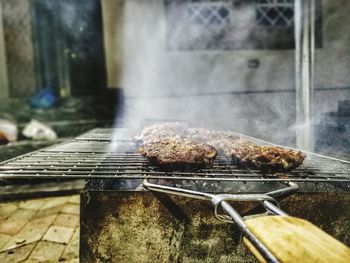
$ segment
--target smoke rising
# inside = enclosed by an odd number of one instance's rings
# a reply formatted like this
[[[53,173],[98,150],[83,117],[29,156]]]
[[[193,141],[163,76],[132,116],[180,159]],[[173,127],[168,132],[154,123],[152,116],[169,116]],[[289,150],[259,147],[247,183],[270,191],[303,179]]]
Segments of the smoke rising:
[[[200,126],[209,128],[238,131],[250,135],[276,139],[280,142],[290,137],[289,128],[295,118],[292,88],[294,84],[293,73],[293,52],[285,51],[283,57],[270,51],[235,49],[250,40],[255,16],[251,9],[245,6],[235,12],[240,15],[231,18],[239,21],[233,29],[222,28],[220,34],[227,33],[219,43],[217,49],[204,49],[208,33],[205,28],[192,26],[202,30],[202,36],[191,38],[191,35],[179,34],[180,29],[174,29],[175,35],[169,35],[169,26],[173,25],[168,20],[164,10],[170,12],[174,9],[168,9],[158,1],[127,1],[124,12],[123,67],[122,85],[125,91],[126,101],[125,121],[127,126],[136,129],[142,127],[144,120],[178,120],[187,121],[190,126]],[[177,5],[176,19],[185,27],[188,22],[186,10],[187,4]],[[259,59],[260,67],[256,69],[248,68],[249,59]],[[225,49],[230,38],[233,44],[233,48],[229,50]],[[198,49],[193,49],[198,41],[204,41],[198,45]],[[279,132],[277,127],[284,127],[283,131]],[[175,48],[178,41],[179,49]],[[286,87],[280,83],[287,83]],[[187,46],[189,50],[182,49]]]
[[[294,57],[295,53],[293,49],[261,49],[265,46],[255,39],[258,35],[264,40],[270,38],[271,43],[283,35],[268,35],[268,31],[256,33],[257,29],[254,4],[234,6],[235,1],[222,1],[233,5],[231,29],[224,28],[213,34],[208,33],[208,28],[202,28],[188,21],[187,3],[183,1],[125,1],[124,11],[122,44],[123,48],[122,66],[123,70],[121,85],[125,93],[125,126],[137,130],[150,120],[159,121],[177,120],[185,121],[191,126],[198,126],[215,129],[231,130],[284,145],[295,146],[296,117],[295,106],[295,78]],[[334,51],[330,55],[327,45],[327,30],[324,30],[323,44],[324,48],[316,51],[314,115],[312,119],[312,125],[319,124],[322,114],[336,109],[339,100],[349,97],[349,90],[336,91],[336,89],[327,92],[324,88],[332,88],[337,83],[342,86],[347,86],[350,81],[349,77],[340,76],[332,69],[334,81],[324,78],[323,72],[330,69],[321,60],[329,56],[341,56]],[[249,60],[257,60],[260,64],[255,68],[249,67]],[[342,42],[343,38],[339,35],[335,41]],[[208,36],[214,36],[214,40],[208,41]],[[176,3],[170,7],[163,3]],[[344,50],[345,43],[341,46]],[[346,64],[350,61],[347,57]]]

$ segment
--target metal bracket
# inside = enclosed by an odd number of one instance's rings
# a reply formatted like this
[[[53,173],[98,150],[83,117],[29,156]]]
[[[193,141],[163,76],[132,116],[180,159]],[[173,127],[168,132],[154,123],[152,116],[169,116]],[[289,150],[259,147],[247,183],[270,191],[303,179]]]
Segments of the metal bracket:
[[[217,218],[222,221],[227,222],[233,223],[232,219],[231,217],[227,215],[223,215],[218,213],[218,209],[224,201],[237,201],[241,202],[244,201],[253,202],[251,201],[268,202],[270,205],[272,201],[272,203],[275,207],[277,206],[278,208],[278,201],[272,197],[269,196],[265,194],[244,194],[239,195],[233,194],[218,194],[220,195],[215,195],[211,200],[211,201],[214,206],[214,213]]]

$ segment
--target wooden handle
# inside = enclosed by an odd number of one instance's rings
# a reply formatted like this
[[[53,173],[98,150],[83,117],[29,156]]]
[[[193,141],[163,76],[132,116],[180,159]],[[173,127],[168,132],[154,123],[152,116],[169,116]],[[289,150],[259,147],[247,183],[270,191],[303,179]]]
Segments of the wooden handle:
[[[263,216],[246,220],[246,225],[250,230],[272,253],[280,261],[285,263],[306,262],[323,262],[327,263],[334,262],[339,262],[350,263],[350,249],[346,246],[308,221],[298,218],[287,216]],[[243,239],[246,244],[258,259],[260,262],[265,262],[259,253],[251,243],[247,239]]]

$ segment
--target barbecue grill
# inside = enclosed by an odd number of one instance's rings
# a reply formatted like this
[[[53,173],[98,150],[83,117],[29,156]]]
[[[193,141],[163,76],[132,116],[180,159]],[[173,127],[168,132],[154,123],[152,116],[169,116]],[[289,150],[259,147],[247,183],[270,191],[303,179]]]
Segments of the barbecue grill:
[[[81,239],[80,252],[82,262],[137,261],[157,262],[180,261],[198,262],[203,260],[228,262],[237,261],[251,261],[255,260],[241,243],[241,231],[226,221],[232,221],[223,205],[233,200],[238,216],[258,213],[285,214],[284,210],[295,216],[301,217],[311,221],[346,244],[350,245],[350,234],[339,229],[350,229],[350,162],[307,152],[307,158],[302,166],[289,173],[267,174],[260,171],[243,169],[218,157],[213,167],[192,172],[178,171],[163,171],[152,165],[137,152],[129,131],[125,129],[95,129],[72,140],[3,162],[0,167],[0,179],[23,178],[56,178],[89,179],[86,188],[81,195]],[[274,261],[263,252],[269,253],[245,235],[265,258]],[[215,213],[209,201],[214,195],[215,199]],[[249,137],[249,139],[261,144],[266,142]],[[276,202],[280,200],[280,208]]]

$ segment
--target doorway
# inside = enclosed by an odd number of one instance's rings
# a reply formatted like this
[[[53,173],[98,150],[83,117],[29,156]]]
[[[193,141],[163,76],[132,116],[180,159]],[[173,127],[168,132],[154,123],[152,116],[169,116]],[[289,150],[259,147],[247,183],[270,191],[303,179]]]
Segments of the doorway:
[[[87,0],[83,1],[79,0],[32,0],[32,17],[33,39],[35,52],[37,79],[40,89],[47,88],[52,90],[61,97],[70,96],[97,95],[102,93],[106,89],[105,70],[105,65],[103,47],[103,37],[101,4],[99,0]]]

